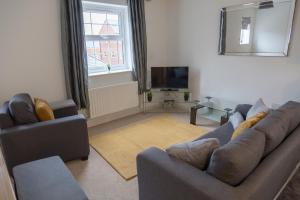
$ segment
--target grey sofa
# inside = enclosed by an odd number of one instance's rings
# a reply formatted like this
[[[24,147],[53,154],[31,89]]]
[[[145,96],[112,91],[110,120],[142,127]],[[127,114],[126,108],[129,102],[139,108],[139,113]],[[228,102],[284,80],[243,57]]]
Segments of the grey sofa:
[[[12,168],[18,165],[32,161],[53,156],[60,156],[64,161],[68,161],[76,159],[80,159],[87,160],[90,153],[86,120],[83,115],[79,115],[75,103],[71,100],[66,101],[58,102],[50,104],[53,110],[56,119],[51,121],[33,123],[24,125],[13,125],[7,124],[5,117],[1,117],[0,125],[3,127],[7,126],[9,128],[0,128],[0,139],[1,145],[6,162],[9,173],[12,174]],[[6,102],[1,109],[0,107],[0,113],[3,116],[9,112]]]
[[[151,148],[139,154],[137,160],[138,179],[140,200],[234,200],[267,200],[276,199],[281,190],[298,167],[300,159],[300,103],[290,102],[276,114],[284,115],[283,109],[288,109],[293,110],[293,114],[284,117],[285,123],[290,126],[295,124],[297,128],[292,128],[289,133],[273,151],[264,157],[258,165],[244,181],[236,186],[229,185],[208,174],[206,171],[202,171],[175,158],[170,157],[166,152],[156,148]],[[200,138],[218,138],[223,146],[230,140],[233,132],[232,124],[228,123],[216,130]],[[245,116],[250,108],[250,105],[239,105],[236,110],[240,112]],[[261,122],[270,127],[274,126],[272,118],[268,118]]]

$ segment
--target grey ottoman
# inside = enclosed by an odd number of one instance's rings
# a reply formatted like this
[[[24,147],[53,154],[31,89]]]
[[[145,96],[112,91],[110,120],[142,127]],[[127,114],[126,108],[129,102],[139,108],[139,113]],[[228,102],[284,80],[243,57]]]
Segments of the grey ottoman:
[[[35,161],[17,166],[13,168],[13,174],[16,186],[16,191],[18,200],[71,200],[84,200],[88,199],[84,192],[79,185],[63,162],[58,156],[52,157]]]

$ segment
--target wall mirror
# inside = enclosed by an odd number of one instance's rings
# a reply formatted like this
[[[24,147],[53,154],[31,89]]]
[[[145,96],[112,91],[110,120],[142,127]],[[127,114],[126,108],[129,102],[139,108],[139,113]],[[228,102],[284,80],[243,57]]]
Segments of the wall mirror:
[[[219,53],[221,55],[234,55],[257,56],[287,56],[289,47],[291,33],[292,29],[294,12],[295,8],[296,0],[275,0],[273,1],[263,1],[259,2],[227,7],[221,10],[220,30]]]

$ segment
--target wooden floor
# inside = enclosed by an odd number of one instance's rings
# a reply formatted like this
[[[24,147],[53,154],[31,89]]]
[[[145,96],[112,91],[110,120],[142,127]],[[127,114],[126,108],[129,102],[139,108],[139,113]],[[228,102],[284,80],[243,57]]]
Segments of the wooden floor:
[[[10,180],[6,166],[4,162],[3,153],[2,155],[1,147],[0,150],[0,200],[16,200],[15,195],[12,184]]]

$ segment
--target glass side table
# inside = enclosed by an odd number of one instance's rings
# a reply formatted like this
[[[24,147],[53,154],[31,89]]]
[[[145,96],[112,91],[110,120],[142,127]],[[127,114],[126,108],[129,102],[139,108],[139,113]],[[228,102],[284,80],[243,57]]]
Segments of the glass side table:
[[[195,106],[191,107],[190,116],[190,123],[194,125],[196,125],[197,117],[198,113],[201,117],[214,121],[219,122],[221,126],[222,125],[225,124],[229,119],[230,116],[235,106],[233,105],[230,107],[226,107],[224,108],[220,106],[218,106],[214,103],[211,101],[212,97],[205,97],[206,101],[205,100],[201,102],[201,101]]]

